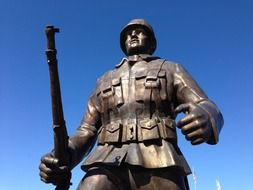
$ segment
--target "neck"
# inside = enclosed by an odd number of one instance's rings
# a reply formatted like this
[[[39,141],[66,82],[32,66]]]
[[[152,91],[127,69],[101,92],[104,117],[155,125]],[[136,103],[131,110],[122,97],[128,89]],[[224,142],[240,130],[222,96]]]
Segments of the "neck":
[[[135,55],[129,55],[128,57],[129,59],[137,61],[139,57],[139,54]]]
[[[128,55],[127,60],[128,58],[128,61],[132,62],[136,62],[147,59],[147,58],[151,56],[150,54],[138,54],[136,55]]]

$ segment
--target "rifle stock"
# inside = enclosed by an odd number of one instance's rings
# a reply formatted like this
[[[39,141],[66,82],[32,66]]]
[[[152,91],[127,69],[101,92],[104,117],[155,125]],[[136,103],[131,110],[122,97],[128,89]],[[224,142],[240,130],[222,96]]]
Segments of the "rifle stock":
[[[47,41],[47,48],[46,52],[48,65],[49,66],[50,82],[51,99],[52,107],[53,126],[54,136],[54,155],[59,161],[59,166],[67,166],[68,164],[68,136],[64,118],[61,96],[59,77],[58,72],[57,59],[56,54],[57,56],[57,51],[55,48],[55,33],[60,31],[59,30],[58,28],[54,28],[54,26],[46,26],[45,33],[46,31]],[[68,179],[64,179],[60,184],[56,186],[56,190],[68,190],[70,185],[71,174],[69,171],[69,175]]]

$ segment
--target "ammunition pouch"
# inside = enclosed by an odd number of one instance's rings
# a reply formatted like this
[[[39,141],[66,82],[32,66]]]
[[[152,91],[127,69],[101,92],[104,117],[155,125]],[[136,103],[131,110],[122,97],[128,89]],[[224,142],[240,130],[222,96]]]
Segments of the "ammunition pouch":
[[[111,122],[111,123],[101,127],[99,131],[98,132],[98,142],[99,144],[103,144],[107,143],[110,144],[117,143],[139,142],[143,142],[151,140],[160,139],[164,139],[171,142],[175,142],[177,139],[176,130],[176,126],[175,121],[169,118],[164,118],[160,119],[156,118],[151,119],[146,118],[139,120],[137,124],[129,124],[123,125],[122,122],[118,121]]]

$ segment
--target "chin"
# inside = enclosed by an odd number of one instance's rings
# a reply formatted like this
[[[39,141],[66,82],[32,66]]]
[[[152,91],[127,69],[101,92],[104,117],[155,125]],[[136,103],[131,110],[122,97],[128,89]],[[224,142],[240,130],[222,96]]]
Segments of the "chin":
[[[128,52],[128,55],[133,55],[144,54],[147,52],[143,50],[144,49],[139,46],[136,46],[134,47],[129,48],[127,52]]]

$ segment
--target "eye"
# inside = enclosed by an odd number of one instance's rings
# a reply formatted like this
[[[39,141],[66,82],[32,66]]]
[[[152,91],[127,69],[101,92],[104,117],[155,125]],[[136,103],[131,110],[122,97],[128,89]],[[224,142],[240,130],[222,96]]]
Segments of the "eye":
[[[126,38],[126,40],[130,40],[131,39],[131,35],[127,35]]]
[[[131,36],[133,32],[133,30],[128,30],[126,33],[127,36]]]

